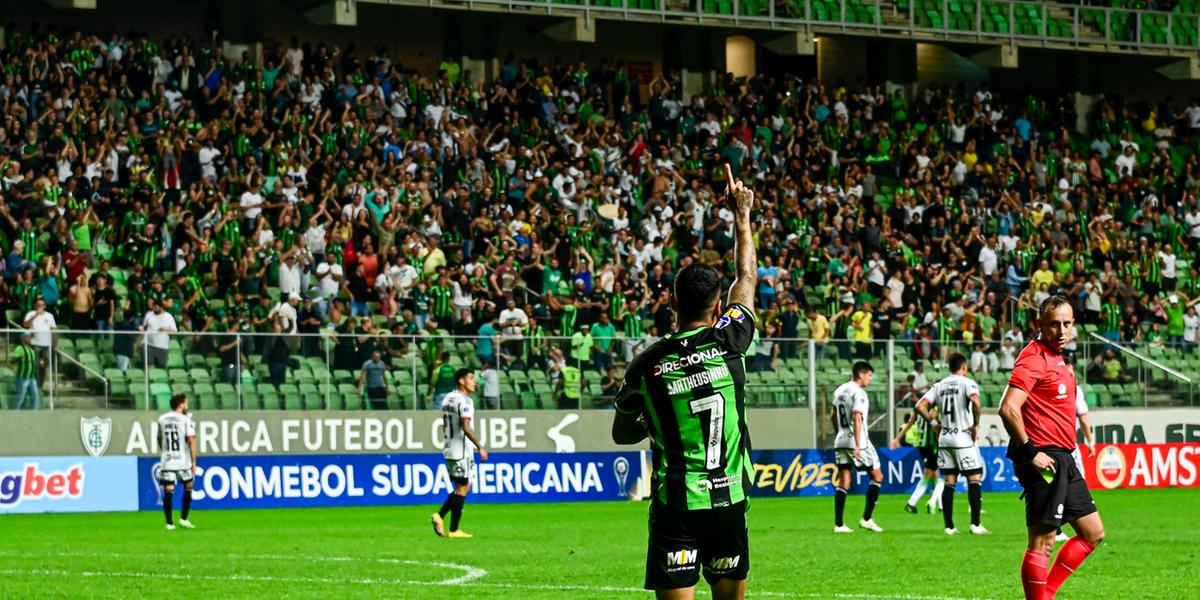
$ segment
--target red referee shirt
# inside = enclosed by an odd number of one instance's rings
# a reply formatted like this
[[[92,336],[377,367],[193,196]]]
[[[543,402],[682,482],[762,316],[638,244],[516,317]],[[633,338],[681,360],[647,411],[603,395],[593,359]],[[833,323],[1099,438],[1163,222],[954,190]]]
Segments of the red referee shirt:
[[[1076,448],[1075,411],[1076,390],[1077,386],[1072,365],[1059,353],[1053,351],[1039,340],[1034,340],[1023,349],[1016,360],[1008,385],[1024,390],[1029,395],[1021,410],[1026,434],[1035,446],[1051,446],[1069,449]]]

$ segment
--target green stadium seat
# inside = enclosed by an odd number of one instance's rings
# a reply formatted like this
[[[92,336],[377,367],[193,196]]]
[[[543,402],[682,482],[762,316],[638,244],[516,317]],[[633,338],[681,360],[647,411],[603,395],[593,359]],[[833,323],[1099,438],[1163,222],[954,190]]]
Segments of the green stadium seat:
[[[273,390],[260,390],[258,394],[259,404],[264,410],[279,410],[282,406],[282,401],[279,393]]]
[[[148,381],[151,383],[169,383],[171,379],[168,373],[165,369],[157,368],[151,368],[148,373],[149,375]]]

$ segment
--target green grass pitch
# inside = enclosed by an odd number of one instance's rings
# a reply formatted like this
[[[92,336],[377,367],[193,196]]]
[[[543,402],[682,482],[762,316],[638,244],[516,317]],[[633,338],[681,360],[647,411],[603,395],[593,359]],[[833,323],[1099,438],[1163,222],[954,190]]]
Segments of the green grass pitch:
[[[468,505],[462,528],[478,536],[472,540],[438,539],[427,522],[433,507],[359,508],[195,512],[195,531],[165,531],[160,513],[45,515],[7,515],[0,518],[0,598],[136,598],[140,597],[223,598],[608,598],[641,597],[647,504],[643,503]],[[1025,538],[1022,504],[1014,494],[985,495],[984,523],[995,535],[944,537],[940,515],[903,513],[901,496],[883,496],[875,517],[887,533],[832,534],[832,498],[757,499],[750,513],[752,556],[750,598],[1019,598],[1018,565]],[[1059,598],[1200,598],[1200,577],[1196,535],[1200,530],[1200,493],[1181,490],[1095,492],[1107,530],[1107,541],[1064,586]],[[856,525],[864,498],[852,495],[846,512]],[[963,531],[968,520],[965,494],[955,503]]]

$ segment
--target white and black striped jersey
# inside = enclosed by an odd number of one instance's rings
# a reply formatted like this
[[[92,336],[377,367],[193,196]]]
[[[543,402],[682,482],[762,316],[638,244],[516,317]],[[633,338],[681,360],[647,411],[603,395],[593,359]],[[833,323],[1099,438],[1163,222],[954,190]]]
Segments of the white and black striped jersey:
[[[474,453],[474,446],[465,433],[462,423],[462,419],[473,419],[474,413],[472,398],[463,393],[456,390],[448,393],[443,399],[441,407],[443,423],[444,442],[443,453],[445,458],[451,460],[460,460]]]
[[[974,446],[975,442],[970,433],[970,429],[974,424],[974,406],[971,398],[979,394],[978,384],[970,378],[959,375],[950,375],[932,386],[921,399],[929,402],[938,409],[938,421],[941,427],[938,444],[942,448],[966,448]]]
[[[868,406],[868,395],[865,389],[853,381],[841,385],[834,391],[832,403],[834,414],[838,429],[834,448],[853,448],[857,445],[853,442],[854,422],[854,413],[862,414],[863,421],[857,446],[861,448],[866,446],[867,440]]]
[[[176,411],[170,411],[159,417],[158,423],[161,470],[166,471],[190,471],[194,465],[188,438],[196,436],[195,424],[190,416]]]

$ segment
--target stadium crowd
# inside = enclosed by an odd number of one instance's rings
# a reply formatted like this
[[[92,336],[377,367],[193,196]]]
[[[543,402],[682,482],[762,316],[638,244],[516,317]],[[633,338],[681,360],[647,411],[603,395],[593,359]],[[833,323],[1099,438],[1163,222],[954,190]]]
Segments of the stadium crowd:
[[[1074,96],[1009,95],[985,86],[930,85],[909,96],[874,83],[817,82],[764,74],[742,80],[727,76],[685,102],[678,76],[667,72],[643,86],[623,63],[589,65],[507,58],[495,78],[482,83],[449,58],[436,74],[409,70],[387,50],[297,41],[265,48],[262,58],[227,56],[210,41],[11,29],[3,52],[0,231],[4,278],[0,298],[12,321],[30,328],[137,329],[170,316],[183,331],[338,332],[337,363],[355,369],[381,348],[386,358],[414,350],[401,337],[375,344],[379,331],[419,336],[431,369],[445,351],[436,332],[480,337],[475,351],[482,362],[541,367],[572,357],[603,371],[672,326],[669,293],[674,272],[694,260],[724,269],[732,259],[732,222],[717,175],[725,162],[764,199],[754,218],[759,256],[757,368],[768,368],[790,347],[772,338],[850,339],[830,347],[845,354],[873,355],[875,338],[910,339],[917,358],[930,358],[952,339],[976,345],[994,370],[1005,356],[1002,341],[1023,340],[1028,308],[1050,294],[1064,294],[1103,335],[1133,343],[1196,344],[1200,275],[1193,260],[1200,245],[1200,164],[1196,157],[1200,101],[1135,101],[1103,95],[1082,113]],[[315,353],[308,342],[260,351]],[[220,338],[199,350],[228,353]],[[560,348],[547,337],[572,337]]]

